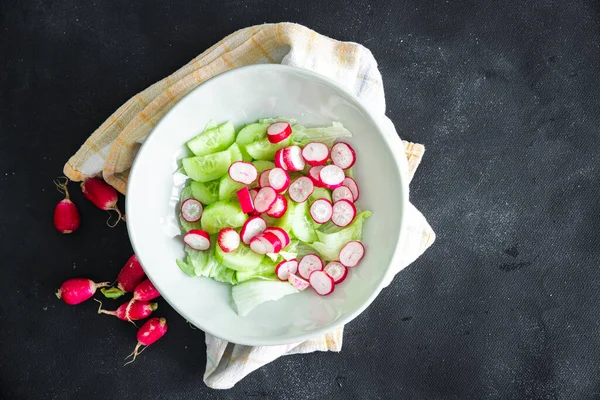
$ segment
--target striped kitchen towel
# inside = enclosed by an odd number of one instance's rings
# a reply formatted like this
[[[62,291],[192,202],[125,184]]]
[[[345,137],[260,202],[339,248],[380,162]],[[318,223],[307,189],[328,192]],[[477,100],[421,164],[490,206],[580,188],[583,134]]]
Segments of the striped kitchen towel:
[[[81,181],[88,177],[102,175],[107,182],[125,195],[130,167],[141,144],[156,124],[174,104],[190,91],[209,78],[237,67],[260,63],[277,63],[309,69],[333,79],[354,94],[393,130],[393,124],[385,116],[385,100],[381,75],[371,52],[359,44],[334,40],[300,25],[291,23],[278,23],[254,26],[240,30],[228,36],[167,77],[135,95],[113,113],[84,143],[65,165],[64,174],[72,180]],[[343,332],[342,326],[327,334],[305,342],[283,346],[248,347],[230,343],[206,334],[207,362],[204,380],[209,387],[222,389],[229,388],[249,373],[282,355],[322,351],[341,351]],[[423,253],[434,241],[435,235],[423,216],[414,206],[409,205],[407,212],[407,233],[402,248],[403,258],[399,264],[391,267],[387,282],[391,282],[395,274]],[[408,162],[407,178],[412,178],[425,150],[422,145],[404,142],[404,147],[397,150],[405,152]]]

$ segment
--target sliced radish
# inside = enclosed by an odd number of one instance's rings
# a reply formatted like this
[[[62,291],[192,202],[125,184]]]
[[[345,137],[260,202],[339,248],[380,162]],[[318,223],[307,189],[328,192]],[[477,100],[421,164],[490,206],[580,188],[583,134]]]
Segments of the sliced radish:
[[[310,254],[303,256],[299,263],[298,270],[299,275],[304,279],[308,279],[311,273],[314,271],[323,270],[323,263],[319,257],[315,254]]]
[[[188,222],[196,222],[200,220],[203,212],[203,206],[197,199],[189,198],[184,201],[181,205],[181,214],[184,220]]]
[[[330,189],[334,189],[342,185],[343,180],[345,179],[345,175],[342,169],[335,165],[328,165],[319,171],[319,177],[324,186]]]
[[[310,274],[309,281],[310,284],[313,288],[319,295],[324,296],[331,294],[334,290],[334,279],[325,272],[318,270],[314,271]]]
[[[244,214],[245,213],[250,213],[254,211],[254,207],[253,200],[250,190],[249,190],[246,186],[236,192],[239,203]]]
[[[268,186],[271,186],[276,192],[281,193],[285,191],[289,187],[290,181],[290,177],[288,173],[283,169],[278,167],[270,170],[268,177]]]
[[[280,218],[284,215],[287,210],[288,206],[287,204],[287,200],[284,196],[280,195],[277,195],[275,202],[273,204],[270,209],[266,212],[268,216],[275,218]]]
[[[262,187],[258,193],[255,199],[254,204],[255,210],[260,213],[267,212],[265,211],[269,210],[276,200],[277,194],[273,188],[268,186],[266,187]]]
[[[241,239],[244,244],[249,245],[252,239],[257,236],[263,233],[266,229],[267,225],[265,221],[262,217],[258,216],[254,216],[246,220],[242,227],[241,232]]]
[[[289,274],[288,281],[297,289],[301,291],[305,289],[310,286],[309,282],[296,275],[295,273],[290,272]]]
[[[252,202],[254,202],[255,199],[259,191],[259,189],[253,188],[251,189],[249,189],[249,191]]]
[[[253,183],[256,179],[258,175],[256,167],[252,164],[247,162],[237,161],[230,165],[228,172],[231,179],[237,182],[249,185]]]
[[[210,246],[210,238],[209,234],[205,231],[198,229],[193,229],[186,233],[183,239],[186,244],[193,249],[201,251],[208,250]]]
[[[268,241],[270,245],[271,246],[267,248],[267,253],[279,253],[282,249],[283,248],[283,244],[280,240],[278,236],[271,232],[263,232],[262,237]]]
[[[356,155],[354,149],[348,144],[344,142],[339,142],[332,146],[331,153],[331,158],[334,164],[344,170],[349,168],[353,166],[356,160]]]
[[[319,187],[323,187],[323,184],[320,178],[320,171],[325,167],[323,166],[314,166],[309,169],[308,173],[308,177],[313,181],[314,186]]]
[[[299,177],[290,185],[289,190],[289,196],[294,202],[301,203],[307,200],[309,196],[313,193],[314,189],[314,185],[310,178],[304,177]]]
[[[239,247],[240,243],[240,236],[237,231],[232,228],[224,228],[219,231],[218,237],[218,245],[223,251],[227,253],[235,251]]]
[[[298,262],[295,258],[291,260],[283,261],[278,264],[275,270],[277,276],[280,280],[285,281],[289,279],[290,273],[296,274],[298,266]]]
[[[270,169],[269,169],[262,172],[259,177],[258,182],[259,187],[261,188],[269,186],[269,178],[268,180]]]
[[[321,224],[328,222],[331,218],[333,213],[333,208],[331,202],[327,199],[323,198],[319,198],[313,202],[310,208],[310,214],[312,218],[316,223]]]
[[[261,233],[261,235],[253,237],[250,242],[250,249],[259,254],[264,254],[268,253],[272,246],[268,241],[268,240],[264,238]]]
[[[350,224],[354,220],[356,213],[356,209],[353,203],[347,200],[341,200],[333,205],[333,214],[331,218],[332,222],[337,226],[344,227]]]
[[[302,150],[302,156],[307,163],[312,166],[318,166],[322,165],[326,162],[329,157],[330,153],[328,147],[324,143],[316,142],[309,142]]]
[[[359,191],[358,186],[354,180],[354,179],[350,177],[346,177],[342,183],[342,185],[349,188],[352,193],[353,197],[353,201],[355,202],[358,200],[359,196]]]
[[[336,203],[341,200],[347,200],[351,202],[354,202],[354,197],[351,191],[348,187],[342,186],[339,187],[333,190],[332,195],[333,202]]]
[[[365,248],[363,244],[359,241],[350,241],[340,250],[339,257],[340,262],[345,266],[351,268],[356,266],[364,256],[365,252]]]
[[[283,162],[283,149],[280,149],[276,151],[274,158],[274,162],[275,166],[282,169],[287,170],[286,167]]]
[[[331,277],[333,278],[335,284],[342,282],[346,277],[348,272],[347,268],[341,263],[336,261],[332,261],[325,266],[323,270]]]
[[[302,155],[302,150],[299,146],[295,146],[295,145],[284,148],[283,153],[283,163],[288,171],[300,171],[304,169],[305,165],[305,161]]]
[[[280,142],[286,139],[291,135],[292,131],[291,125],[287,122],[277,122],[270,125],[267,129],[267,135],[269,142],[275,144]]]
[[[265,233],[269,232],[274,234],[278,237],[282,244],[283,248],[287,247],[290,243],[290,238],[288,234],[284,229],[277,227],[270,227],[264,230]]]

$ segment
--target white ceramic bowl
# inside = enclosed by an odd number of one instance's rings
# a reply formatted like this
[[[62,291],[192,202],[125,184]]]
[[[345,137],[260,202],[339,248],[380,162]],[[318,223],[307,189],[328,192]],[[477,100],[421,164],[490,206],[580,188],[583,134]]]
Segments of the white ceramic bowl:
[[[382,126],[355,97],[330,80],[307,70],[277,65],[257,65],[232,70],[207,81],[184,97],[162,118],[141,148],[130,173],[126,202],[127,225],[132,245],[148,276],[169,304],[194,325],[208,333],[235,343],[250,345],[272,345],[299,342],[328,331],[355,318],[371,303],[380,291],[388,268],[398,259],[397,249],[408,193],[401,171],[407,167],[401,142],[394,132],[385,132]],[[209,279],[188,277],[176,265],[175,260],[184,256],[183,244],[178,227],[176,212],[181,182],[175,178],[179,160],[185,153],[184,142],[201,132],[210,118],[220,122],[231,121],[238,127],[261,118],[279,116],[291,117],[308,126],[322,126],[338,120],[355,135],[347,140],[356,151],[355,177],[360,188],[359,206],[374,213],[364,224],[363,239],[367,252],[360,265],[350,271],[346,280],[335,288],[334,293],[323,298],[311,289],[257,306],[247,317],[239,317],[234,310],[229,285],[217,283]]]

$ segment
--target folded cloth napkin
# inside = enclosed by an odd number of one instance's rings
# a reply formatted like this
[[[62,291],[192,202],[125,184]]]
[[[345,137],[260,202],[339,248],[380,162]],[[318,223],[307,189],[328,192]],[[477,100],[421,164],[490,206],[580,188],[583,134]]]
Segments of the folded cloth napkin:
[[[204,81],[223,72],[241,66],[260,63],[279,63],[313,70],[334,80],[358,97],[385,124],[388,132],[395,132],[392,122],[385,117],[385,103],[382,79],[375,60],[370,51],[359,44],[337,41],[319,34],[301,25],[290,23],[279,23],[254,26],[240,30],[228,36],[192,60],[174,73],[134,96],[113,113],[85,142],[64,167],[65,175],[76,182],[101,173],[106,181],[124,194],[131,165],[139,148],[156,123],[182,97]],[[251,372],[283,355],[321,351],[340,351],[342,346],[343,326],[324,335],[305,342],[281,346],[264,346],[256,347],[237,345],[206,334],[207,362],[204,381],[209,387],[221,389],[229,388]],[[387,286],[396,274],[419,256],[435,241],[435,234],[421,213],[410,204],[406,213],[405,235],[401,247],[402,258],[398,264],[392,266],[386,279]],[[423,145],[398,141],[398,150],[406,154],[408,165],[403,172],[410,181],[424,153]]]

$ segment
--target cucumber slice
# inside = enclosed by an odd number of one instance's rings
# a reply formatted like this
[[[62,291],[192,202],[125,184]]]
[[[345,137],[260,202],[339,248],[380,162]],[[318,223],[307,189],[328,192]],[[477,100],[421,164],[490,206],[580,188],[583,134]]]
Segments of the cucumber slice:
[[[230,178],[228,174],[222,177],[220,181],[219,190],[218,192],[219,200],[227,200],[236,198],[236,192],[246,186],[242,183],[234,181]]]
[[[233,201],[219,201],[210,205],[205,208],[201,218],[201,223],[202,229],[206,231],[210,234],[217,234],[222,228],[229,227],[236,228],[242,226],[247,219],[247,215],[243,213],[239,204]]]
[[[307,243],[312,243],[317,240],[317,236],[313,227],[312,221],[312,217],[310,215],[308,202],[301,203],[297,203],[295,207],[293,221],[292,232],[295,237],[300,240]]]
[[[187,175],[193,180],[201,182],[208,182],[219,178],[228,172],[228,169],[231,163],[231,151],[223,151],[203,156],[200,156],[185,158],[182,161],[183,166]]]
[[[242,161],[244,160],[244,156],[239,145],[237,143],[233,143],[228,149],[231,155],[231,163],[238,161]]]
[[[256,160],[251,163],[256,167],[258,174],[259,175],[266,170],[275,168],[275,164],[274,163],[270,161],[260,160]]]
[[[255,123],[247,125],[239,131],[235,142],[241,145],[246,145],[254,142],[261,139],[266,138],[266,130],[270,124],[266,123]]]
[[[197,156],[202,156],[225,150],[235,142],[235,130],[234,125],[230,122],[226,122],[216,127],[209,129],[190,140],[186,143],[189,149]]]
[[[193,197],[199,201],[205,206],[213,203],[219,200],[219,188],[220,180],[213,180],[215,181],[203,182],[197,182],[193,181],[190,185]]]
[[[312,203],[316,200],[320,198],[324,198],[330,201],[331,203],[332,199],[332,196],[330,190],[323,188],[315,187],[313,193],[309,197],[308,201],[312,206]]]
[[[251,143],[245,145],[246,150],[254,159],[259,160],[268,160],[270,161],[274,159],[275,152],[280,149],[289,146],[291,141],[291,136],[281,142],[276,144],[269,143],[268,138],[264,138]]]
[[[285,230],[289,234],[293,235],[292,228],[293,228],[296,206],[298,203],[293,202],[287,195],[285,197],[287,201],[288,207],[287,211],[281,218],[277,219],[274,225]]]
[[[216,121],[212,119],[208,121],[203,131],[204,132],[208,131],[209,130],[217,127],[218,125]]]
[[[278,280],[275,270],[278,263],[273,261],[268,257],[264,257],[260,264],[255,268],[250,270],[244,271],[237,271],[236,276],[238,284],[252,279],[273,280]]]
[[[228,253],[224,252],[219,245],[215,246],[215,257],[218,262],[228,268],[237,271],[250,271],[258,267],[261,263],[265,255],[258,254],[251,250],[249,246],[242,243],[235,251]]]

